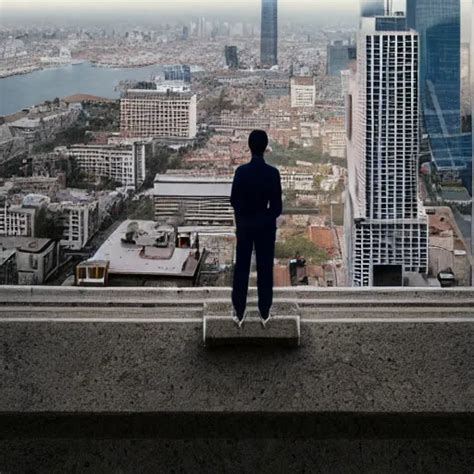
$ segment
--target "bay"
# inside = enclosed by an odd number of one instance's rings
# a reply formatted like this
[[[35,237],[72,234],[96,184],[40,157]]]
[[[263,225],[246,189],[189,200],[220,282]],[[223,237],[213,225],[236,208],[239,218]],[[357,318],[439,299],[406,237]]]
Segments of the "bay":
[[[76,65],[68,65],[0,79],[0,115],[7,115],[57,97],[61,98],[80,93],[94,95],[106,98],[119,98],[119,92],[115,89],[119,82],[125,80],[149,80],[163,68],[159,65],[134,68],[111,68],[93,67],[89,62]]]

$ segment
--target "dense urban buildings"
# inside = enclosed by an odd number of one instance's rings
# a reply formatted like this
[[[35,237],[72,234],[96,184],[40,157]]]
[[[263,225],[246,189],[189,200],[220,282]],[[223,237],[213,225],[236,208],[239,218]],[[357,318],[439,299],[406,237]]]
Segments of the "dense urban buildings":
[[[121,109],[120,122],[121,133],[127,137],[190,139],[195,138],[197,133],[197,100],[196,95],[189,93],[166,93],[150,90],[128,90],[122,98],[120,102]]]
[[[124,186],[138,188],[143,184],[146,171],[145,164],[148,144],[140,142],[134,142],[130,144],[109,145],[74,145],[67,147],[59,147],[55,149],[55,152],[62,156],[74,159],[81,170],[89,177],[96,180],[104,178],[114,181]]]
[[[338,40],[327,46],[327,68],[326,72],[328,76],[335,76],[339,77],[342,71],[348,69],[351,63],[356,60],[357,54],[356,45],[351,43]]]
[[[278,0],[262,0],[261,27],[261,67],[272,67],[278,65]]]
[[[363,18],[358,40],[357,72],[353,74],[347,103],[349,180],[348,195],[346,201],[346,237],[349,260],[349,278],[353,286],[402,286],[411,273],[428,273],[428,231],[427,218],[418,197],[419,109],[419,78],[418,67],[419,49],[418,34],[413,31],[385,31],[379,29],[375,18]]]

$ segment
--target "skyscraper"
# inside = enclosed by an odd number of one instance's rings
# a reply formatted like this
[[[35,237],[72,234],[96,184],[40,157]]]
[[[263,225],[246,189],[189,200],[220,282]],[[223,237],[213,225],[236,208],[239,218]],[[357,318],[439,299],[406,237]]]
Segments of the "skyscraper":
[[[361,286],[402,285],[403,277],[410,272],[427,273],[428,255],[428,232],[427,219],[418,197],[419,111],[418,88],[418,35],[413,31],[385,30],[384,26],[394,22],[377,22],[375,18],[364,18],[358,37],[357,73],[352,73],[347,100],[347,116],[349,183],[346,201],[346,235],[349,260],[349,274],[352,285]]]
[[[342,41],[336,41],[327,46],[327,67],[326,72],[328,76],[340,76],[342,70],[344,70],[348,68],[351,62],[355,60],[357,55],[356,46],[350,43],[345,43]]]
[[[441,116],[436,121],[441,120],[449,133],[460,133],[461,56],[460,0],[407,0],[407,11],[408,27],[417,31],[420,38],[420,89],[425,115],[434,113],[439,104]],[[432,120],[428,119],[426,126],[430,127]]]
[[[277,0],[262,0],[261,31],[261,67],[271,67],[278,64],[278,13]]]
[[[471,141],[471,134],[461,132],[461,9],[460,0],[407,0],[407,14],[408,26],[416,30],[420,37],[420,91],[422,103],[423,126],[428,136],[432,158],[441,179],[453,180],[458,179],[470,190],[471,170],[470,162],[472,154]]]

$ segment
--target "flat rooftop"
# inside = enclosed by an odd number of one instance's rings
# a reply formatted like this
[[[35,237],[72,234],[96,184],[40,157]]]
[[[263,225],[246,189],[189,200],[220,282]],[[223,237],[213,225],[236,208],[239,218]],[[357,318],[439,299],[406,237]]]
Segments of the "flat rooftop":
[[[160,258],[160,251],[165,249],[156,249],[157,258],[147,258],[142,255],[142,245],[124,243],[122,239],[125,235],[130,224],[134,222],[138,224],[140,237],[145,240],[148,236],[152,239],[155,235],[158,227],[157,223],[153,221],[131,220],[126,220],[118,228],[104,243],[95,254],[88,262],[95,261],[110,261],[109,274],[132,275],[159,276],[176,276],[193,277],[197,269],[196,265],[190,265],[188,261],[191,253],[190,249],[184,249],[176,248],[170,258]],[[170,252],[161,252],[162,257],[168,257]]]
[[[154,182],[154,193],[156,197],[219,197],[230,198],[232,185],[232,180],[227,178],[203,177],[177,176],[165,175],[157,175]]]
[[[49,246],[54,242],[50,239],[41,238],[27,237],[22,237],[0,236],[0,247],[7,249],[17,249],[22,252],[27,253],[40,253],[44,251]]]

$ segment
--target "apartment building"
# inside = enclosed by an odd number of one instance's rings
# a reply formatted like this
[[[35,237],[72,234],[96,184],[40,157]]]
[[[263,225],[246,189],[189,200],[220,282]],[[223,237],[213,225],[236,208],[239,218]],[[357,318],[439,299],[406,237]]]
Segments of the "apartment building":
[[[201,177],[191,177],[164,175],[157,175],[154,185],[155,220],[160,223],[167,223],[178,219],[177,225],[234,226],[234,213],[230,201],[232,180],[225,178]]]
[[[57,242],[49,239],[25,237],[0,237],[0,249],[13,251],[15,255],[15,268],[10,261],[10,267],[16,269],[17,275],[17,283],[21,285],[42,285],[55,273],[58,268],[59,262],[59,247]]]
[[[30,237],[34,235],[35,213],[35,209],[28,209],[17,206],[11,206],[5,203],[0,205],[0,236]]]
[[[418,197],[419,110],[419,74],[418,70],[419,40],[416,31],[388,30],[381,26],[392,22],[376,22],[374,18],[363,18],[358,38],[358,57],[357,72],[351,76],[347,107],[348,163],[349,185],[346,200],[346,246],[349,257],[349,274],[353,286],[401,286],[409,273],[428,273],[428,227],[427,216]]]
[[[137,141],[129,144],[87,145],[73,145],[69,147],[59,147],[55,149],[56,153],[70,158],[74,158],[81,170],[90,178],[96,180],[103,178],[107,178],[120,183],[124,186],[139,188],[144,182],[146,171],[146,160],[148,145],[145,143]]]
[[[121,132],[124,137],[145,137],[183,139],[195,139],[197,132],[197,97],[191,93],[165,93],[154,90],[128,90],[122,98],[120,103],[121,111]]]
[[[50,204],[49,209],[53,212],[55,212],[62,216],[62,223],[64,227],[63,233],[63,237],[60,242],[61,246],[70,250],[78,251],[83,249],[98,230],[100,225],[99,204],[98,200],[89,202],[64,202],[57,204]]]
[[[302,76],[291,77],[290,84],[291,106],[293,108],[314,107],[316,99],[316,87],[314,77]]]

